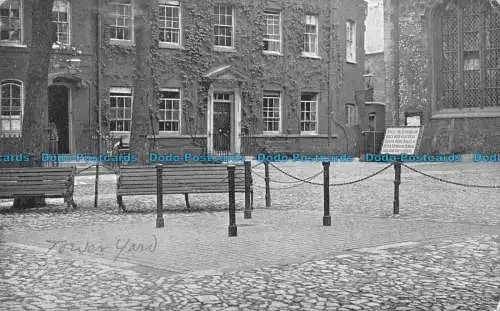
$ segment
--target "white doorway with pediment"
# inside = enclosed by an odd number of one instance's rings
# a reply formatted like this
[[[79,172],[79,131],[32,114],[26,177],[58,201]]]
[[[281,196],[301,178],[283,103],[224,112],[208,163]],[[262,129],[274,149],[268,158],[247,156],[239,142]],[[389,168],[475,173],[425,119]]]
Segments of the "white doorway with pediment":
[[[208,93],[207,116],[207,153],[215,155],[225,155],[239,153],[241,152],[241,125],[242,99],[240,86],[242,81],[247,78],[230,65],[213,67],[205,76],[210,79],[210,85]]]

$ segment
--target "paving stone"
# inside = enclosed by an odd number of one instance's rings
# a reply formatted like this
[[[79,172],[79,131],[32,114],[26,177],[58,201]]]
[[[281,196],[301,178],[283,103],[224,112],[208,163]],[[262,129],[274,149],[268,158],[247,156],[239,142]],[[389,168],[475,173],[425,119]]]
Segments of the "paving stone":
[[[220,300],[217,296],[211,295],[199,295],[201,296],[196,296],[197,300],[201,302],[202,303],[206,304],[210,304],[219,303],[220,301]]]

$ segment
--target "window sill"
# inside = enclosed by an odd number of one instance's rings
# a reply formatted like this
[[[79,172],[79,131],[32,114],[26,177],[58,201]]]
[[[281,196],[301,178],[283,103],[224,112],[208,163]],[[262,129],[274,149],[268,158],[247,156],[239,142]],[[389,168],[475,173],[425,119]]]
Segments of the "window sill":
[[[453,109],[444,109],[436,112],[432,115],[431,119],[439,119],[462,118],[481,118],[496,117],[500,117],[500,107],[486,107],[484,108],[475,108]]]
[[[120,138],[126,136],[130,136],[131,132],[129,131],[110,131],[109,136],[113,138]]]
[[[346,60],[346,63],[356,65],[358,64],[357,61],[350,60]]]
[[[219,52],[223,52],[234,53],[236,52],[236,49],[233,47],[216,46],[213,46],[213,51]]]
[[[161,138],[165,138],[180,137],[182,136],[180,132],[160,132],[160,133],[155,135],[155,137]]]
[[[284,135],[280,132],[269,132],[263,131],[262,135],[265,136],[281,136]]]
[[[182,50],[185,48],[182,45],[178,44],[168,43],[164,43],[160,42],[159,44],[159,48],[162,49],[175,49]]]
[[[0,47],[5,47],[22,48],[27,48],[27,46],[28,45],[19,43],[13,42],[0,42]]]
[[[262,54],[272,56],[282,56],[284,55],[280,52],[272,51],[263,50],[262,53]]]
[[[0,138],[21,138],[22,134],[23,133],[16,131],[12,131],[14,132],[2,132],[0,136]]]
[[[313,54],[306,54],[302,53],[300,56],[304,58],[317,59],[319,60],[322,59],[321,56]]]
[[[312,136],[318,136],[318,133],[316,132],[301,132],[300,135],[303,136],[307,137]]]
[[[160,134],[152,135],[148,135],[147,138],[150,139],[183,139],[202,138],[206,138],[207,136],[208,135],[200,134],[187,135],[183,134],[176,134],[158,133]]]
[[[109,43],[113,45],[126,46],[135,46],[134,42],[133,42],[130,40],[123,40],[115,39],[111,39],[110,38]]]
[[[314,138],[328,138],[328,135],[326,134],[305,135],[303,134],[291,134],[271,133],[262,133],[264,134],[260,134],[250,135],[250,137],[257,138],[267,138],[271,137],[290,138],[309,138],[307,137]],[[332,134],[330,137],[334,139],[338,138],[337,134]],[[245,136],[240,136],[243,137]]]

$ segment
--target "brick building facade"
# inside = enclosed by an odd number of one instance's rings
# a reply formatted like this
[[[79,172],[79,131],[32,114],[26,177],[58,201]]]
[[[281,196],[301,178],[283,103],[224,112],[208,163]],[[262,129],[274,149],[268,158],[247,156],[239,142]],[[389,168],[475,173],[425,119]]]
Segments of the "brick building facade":
[[[155,104],[150,110],[148,138],[152,149],[163,152],[241,152],[249,154],[265,149],[272,151],[331,152],[352,151],[356,144],[356,135],[350,135],[355,129],[347,126],[346,104],[354,102],[354,92],[363,88],[365,2],[344,0],[334,1],[312,0],[275,1],[271,0],[245,1],[158,0],[153,27],[154,42],[152,71],[154,76]],[[55,0],[53,20],[58,26],[49,73],[49,120],[45,120],[48,129],[51,122],[58,129],[59,153],[96,152],[96,134],[99,124],[108,146],[121,137],[130,136],[134,89],[135,67],[134,27],[140,15],[131,0],[75,1]],[[29,0],[9,0],[1,2],[0,79],[2,86],[2,119],[0,152],[18,152],[27,67],[29,53],[31,4]]]
[[[498,1],[477,0],[463,1],[439,0],[401,0],[400,5],[400,45],[400,74],[399,78],[401,103],[400,118],[404,122],[405,113],[409,115],[421,114],[424,132],[421,148],[421,152],[432,153],[462,152],[500,152],[500,50],[500,20]],[[366,69],[376,72],[378,79],[382,77],[391,78],[385,71],[393,71],[390,63],[383,64],[383,57],[376,53],[366,55]],[[395,112],[393,103],[386,101],[387,113],[387,124],[392,124]],[[385,39],[385,59],[390,59],[391,36],[386,32]],[[384,1],[385,23],[388,23],[389,1]],[[383,82],[379,81],[375,84],[379,89],[374,92],[380,95]],[[384,92],[394,92],[389,86]],[[391,85],[389,80],[385,85]]]

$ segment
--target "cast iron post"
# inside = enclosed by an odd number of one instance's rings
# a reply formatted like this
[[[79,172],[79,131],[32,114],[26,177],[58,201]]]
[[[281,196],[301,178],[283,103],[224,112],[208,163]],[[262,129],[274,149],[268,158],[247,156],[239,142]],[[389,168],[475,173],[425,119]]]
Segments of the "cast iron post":
[[[323,183],[324,189],[324,208],[323,225],[326,226],[331,226],[330,205],[330,201],[329,182],[330,184],[329,171],[330,163],[328,162],[323,162],[324,179]]]
[[[163,180],[162,173],[163,167],[160,163],[156,166],[157,180],[157,211],[156,228],[160,228],[164,227],[163,208]]]
[[[395,176],[394,185],[394,194],[393,211],[394,215],[400,214],[399,213],[399,188],[401,181],[401,163],[399,159],[397,159],[394,163]]]
[[[251,190],[250,186],[251,182],[251,165],[250,161],[244,161],[245,175],[245,204],[244,219],[251,219],[252,217],[251,205],[250,200],[250,192]]]
[[[235,166],[233,165],[228,165],[227,169],[228,171],[229,194],[229,222],[228,233],[229,237],[233,237],[237,236],[237,230],[235,212]]]
[[[270,184],[269,186],[270,181],[269,172],[269,164],[266,160],[264,163],[265,169],[265,192],[266,190],[265,196],[266,206],[267,208],[271,207]]]

